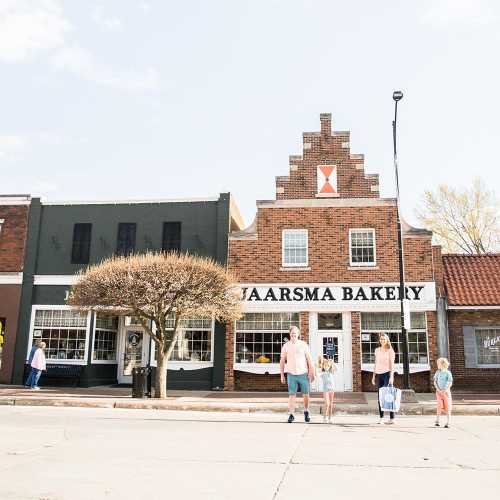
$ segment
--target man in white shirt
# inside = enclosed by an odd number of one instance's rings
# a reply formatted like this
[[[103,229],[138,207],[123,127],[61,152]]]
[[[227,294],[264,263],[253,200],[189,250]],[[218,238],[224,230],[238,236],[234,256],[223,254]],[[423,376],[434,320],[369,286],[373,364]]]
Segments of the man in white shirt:
[[[309,407],[310,382],[314,381],[314,369],[309,348],[306,342],[299,339],[300,331],[298,327],[292,326],[290,329],[290,340],[283,345],[281,352],[280,367],[281,383],[285,385],[285,371],[287,374],[287,378],[289,397],[289,412],[288,423],[294,422],[294,415],[296,404],[296,395],[299,389],[303,396],[304,406],[304,416],[305,422],[310,422]]]

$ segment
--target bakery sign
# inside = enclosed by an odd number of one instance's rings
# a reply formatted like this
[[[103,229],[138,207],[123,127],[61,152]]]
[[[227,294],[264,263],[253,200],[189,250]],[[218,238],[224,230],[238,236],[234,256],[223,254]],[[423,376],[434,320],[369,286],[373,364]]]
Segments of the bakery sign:
[[[399,284],[393,283],[381,283],[359,284],[352,283],[334,284],[324,284],[241,284],[245,311],[280,310],[335,309],[352,310],[365,310],[369,309],[386,310],[400,310],[401,290]],[[422,282],[420,283],[409,283],[405,284],[404,299],[408,300],[412,311],[435,310],[436,305],[435,282]]]

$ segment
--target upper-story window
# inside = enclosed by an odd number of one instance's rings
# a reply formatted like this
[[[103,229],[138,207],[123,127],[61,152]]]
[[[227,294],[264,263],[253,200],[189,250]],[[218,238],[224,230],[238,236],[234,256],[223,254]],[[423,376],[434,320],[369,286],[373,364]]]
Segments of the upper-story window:
[[[349,234],[350,260],[350,265],[355,266],[376,266],[375,230],[373,229],[350,229]]]
[[[136,223],[119,223],[118,227],[117,248],[116,252],[118,256],[119,255],[127,256],[135,251],[136,239]]]
[[[285,267],[304,267],[308,265],[308,230],[304,229],[285,229],[282,234],[282,265]]]
[[[89,263],[91,239],[92,224],[88,223],[77,223],[74,225],[71,261],[72,264],[85,264]]]
[[[164,222],[163,229],[162,251],[180,251],[181,247],[181,222]]]
[[[0,237],[2,232],[2,227],[5,221],[5,219],[0,219]]]

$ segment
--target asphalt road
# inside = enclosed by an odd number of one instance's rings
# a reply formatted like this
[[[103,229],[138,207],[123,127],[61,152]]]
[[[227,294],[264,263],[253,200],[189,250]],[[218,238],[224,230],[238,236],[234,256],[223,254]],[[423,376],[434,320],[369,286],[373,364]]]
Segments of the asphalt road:
[[[313,499],[443,499],[497,498],[500,484],[500,417],[455,417],[452,429],[434,428],[432,417],[400,417],[396,426],[379,426],[373,417],[355,416],[338,417],[334,426],[323,425],[317,416],[309,426],[298,419],[294,424],[283,423],[284,415],[199,413],[140,410],[16,407],[0,406],[0,499],[72,500],[117,499],[232,499],[270,500]]]

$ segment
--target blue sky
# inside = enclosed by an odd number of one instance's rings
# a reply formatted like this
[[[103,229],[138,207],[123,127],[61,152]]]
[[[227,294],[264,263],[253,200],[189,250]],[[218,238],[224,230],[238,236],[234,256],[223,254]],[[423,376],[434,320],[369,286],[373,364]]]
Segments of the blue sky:
[[[366,173],[380,173],[382,196],[394,196],[391,125],[393,111],[392,90],[401,88],[405,93],[399,113],[399,150],[401,193],[404,218],[415,223],[414,211],[424,190],[445,182],[457,187],[469,185],[474,176],[481,176],[489,187],[498,189],[500,178],[497,145],[500,134],[500,72],[497,60],[500,47],[500,3],[483,0],[382,1],[260,0],[157,0],[67,0],[0,0],[0,157],[0,193],[31,193],[47,200],[209,197],[226,190],[232,192],[248,225],[255,215],[255,199],[274,199],[274,176],[288,174],[288,155],[301,153],[301,132],[319,130],[319,112],[332,112],[334,130],[351,130],[351,152],[365,154]]]

